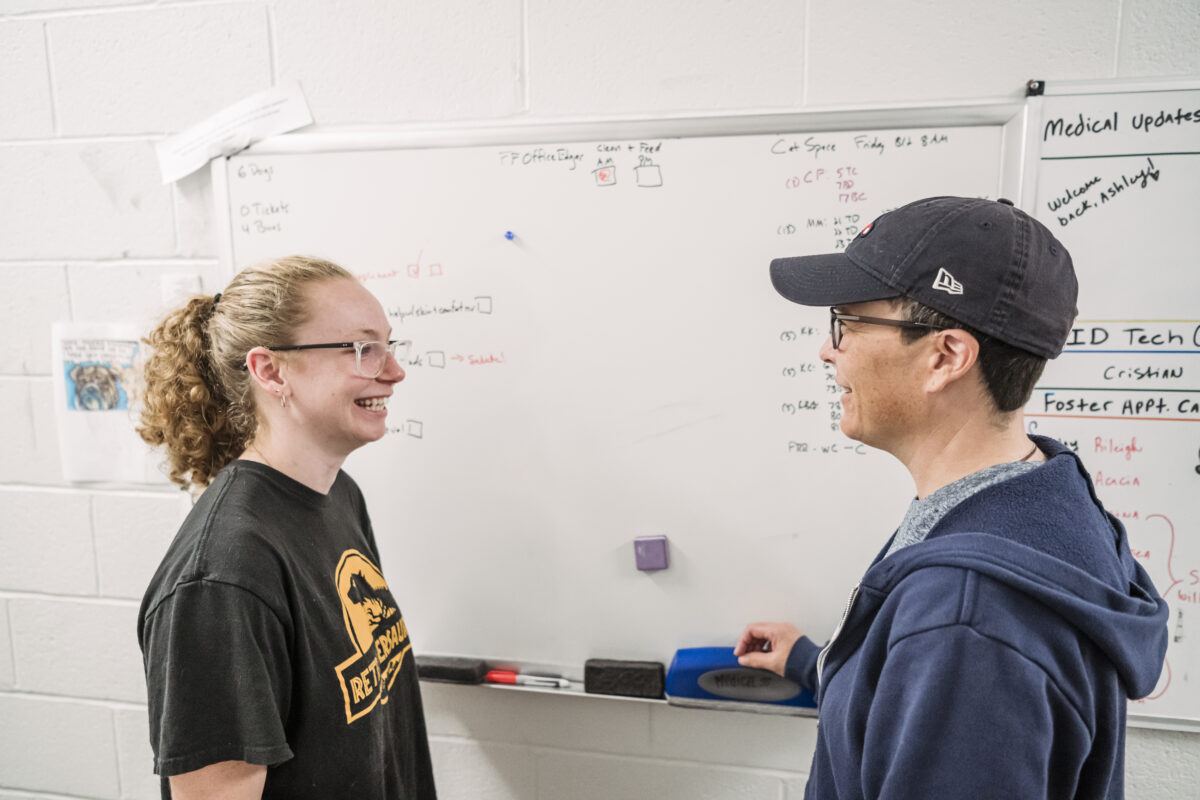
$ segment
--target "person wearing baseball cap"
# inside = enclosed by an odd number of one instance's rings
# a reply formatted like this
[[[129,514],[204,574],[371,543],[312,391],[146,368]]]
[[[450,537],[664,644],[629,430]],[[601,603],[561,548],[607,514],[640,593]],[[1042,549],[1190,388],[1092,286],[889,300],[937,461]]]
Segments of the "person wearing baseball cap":
[[[792,303],[831,307],[831,330],[819,356],[836,369],[846,436],[891,453],[908,468],[917,490],[908,512],[853,592],[843,622],[823,648],[786,622],[749,624],[735,648],[743,665],[771,669],[815,691],[821,720],[805,798],[1123,798],[1126,700],[1147,696],[1159,680],[1167,644],[1167,606],[1130,549],[1123,525],[1104,510],[1079,456],[1053,439],[1027,435],[1022,411],[1048,359],[1060,355],[1076,317],[1077,282],[1069,253],[1044,226],[1006,201],[933,196],[888,212],[863,229],[843,253],[775,259],[770,270],[774,288]]]

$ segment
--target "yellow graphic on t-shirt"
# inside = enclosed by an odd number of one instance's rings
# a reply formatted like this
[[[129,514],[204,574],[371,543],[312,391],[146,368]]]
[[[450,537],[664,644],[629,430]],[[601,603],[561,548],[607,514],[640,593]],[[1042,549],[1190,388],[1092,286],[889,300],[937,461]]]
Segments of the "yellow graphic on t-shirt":
[[[378,704],[387,704],[389,691],[411,646],[404,620],[380,570],[361,553],[355,550],[347,550],[340,559],[335,578],[347,633],[357,653],[335,667],[344,698],[348,724],[371,711]]]

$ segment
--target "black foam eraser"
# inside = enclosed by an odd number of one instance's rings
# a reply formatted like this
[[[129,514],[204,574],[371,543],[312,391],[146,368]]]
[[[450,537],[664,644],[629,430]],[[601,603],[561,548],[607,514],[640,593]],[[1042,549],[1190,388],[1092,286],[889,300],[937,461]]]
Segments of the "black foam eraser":
[[[590,659],[585,662],[584,681],[585,692],[589,693],[648,698],[660,698],[664,697],[665,677],[663,664],[657,662],[604,659]]]
[[[481,684],[487,671],[487,664],[483,659],[452,656],[416,655],[417,677],[421,680],[466,684]]]

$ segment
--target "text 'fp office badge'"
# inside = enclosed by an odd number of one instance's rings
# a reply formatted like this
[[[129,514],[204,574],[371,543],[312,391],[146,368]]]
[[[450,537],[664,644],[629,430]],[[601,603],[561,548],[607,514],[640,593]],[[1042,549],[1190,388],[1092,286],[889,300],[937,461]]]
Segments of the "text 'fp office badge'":
[[[411,646],[404,620],[380,570],[357,550],[346,550],[336,569],[336,582],[348,635],[357,652],[336,668],[345,703],[348,724],[368,713],[378,704],[387,704],[389,697],[388,693]]]

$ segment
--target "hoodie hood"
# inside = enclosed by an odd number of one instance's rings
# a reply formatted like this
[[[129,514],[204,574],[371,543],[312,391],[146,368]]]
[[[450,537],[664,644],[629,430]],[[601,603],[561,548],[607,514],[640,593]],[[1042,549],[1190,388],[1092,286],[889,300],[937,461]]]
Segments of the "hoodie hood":
[[[852,610],[826,660],[823,683],[861,640],[888,596],[908,575],[933,567],[954,567],[984,575],[1047,607],[1098,649],[1114,667],[1131,700],[1149,695],[1159,679],[1167,646],[1168,609],[1143,567],[1131,556],[1124,526],[1102,508],[1089,476],[1076,455],[1056,441],[1042,437],[1032,437],[1049,459],[1042,467],[979,491],[950,511],[922,542],[877,560],[865,574]]]

